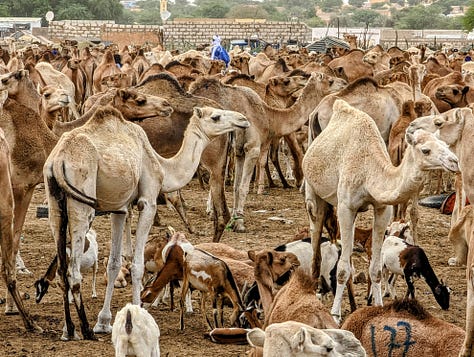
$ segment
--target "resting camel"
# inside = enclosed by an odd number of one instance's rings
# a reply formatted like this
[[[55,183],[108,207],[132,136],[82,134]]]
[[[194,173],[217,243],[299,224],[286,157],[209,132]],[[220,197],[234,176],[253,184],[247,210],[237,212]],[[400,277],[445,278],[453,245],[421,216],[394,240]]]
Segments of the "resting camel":
[[[337,285],[335,297],[331,312],[338,323],[341,317],[341,306],[344,288],[351,271],[351,258],[354,241],[354,224],[358,212],[367,209],[369,205],[374,206],[374,217],[372,239],[372,256],[369,269],[372,294],[375,298],[375,305],[382,305],[381,282],[381,248],[385,230],[391,217],[391,205],[404,201],[419,188],[425,170],[441,168],[452,171],[459,171],[458,159],[449,149],[446,144],[427,131],[421,130],[405,135],[408,146],[401,164],[396,168],[391,164],[384,141],[373,119],[366,113],[353,107],[343,100],[339,99],[334,102],[334,112],[328,125],[312,142],[303,159],[303,171],[305,175],[305,192],[306,208],[308,212],[313,250],[313,278],[319,282],[321,261],[320,242],[324,219],[327,215],[330,205],[336,207],[341,237],[341,255],[337,269]]]
[[[185,134],[181,148],[177,154],[168,160],[155,152],[142,128],[125,120],[119,112],[110,105],[97,110],[89,121],[81,127],[62,136],[45,163],[44,174],[50,213],[50,225],[57,244],[59,266],[58,270],[65,288],[64,305],[67,330],[62,339],[78,338],[70,314],[67,290],[72,290],[76,309],[81,321],[81,328],[84,339],[94,339],[94,333],[110,333],[112,328],[110,307],[115,281],[121,266],[122,236],[128,206],[135,201],[140,212],[137,224],[135,250],[132,267],[133,303],[140,304],[141,281],[144,270],[144,246],[156,212],[156,200],[160,192],[172,192],[181,188],[191,180],[199,164],[199,159],[204,149],[214,137],[251,125],[242,114],[208,107],[196,107]],[[81,284],[80,262],[85,234],[89,228],[94,216],[94,210],[111,212],[112,232],[112,243],[107,270],[108,279],[104,303],[93,332],[89,325],[85,311],[80,288]],[[66,256],[66,241],[71,241],[71,256],[68,267]],[[83,172],[89,173],[84,177]]]
[[[462,328],[433,316],[421,306],[419,302],[413,299],[399,300],[382,307],[363,307],[352,313],[344,322],[341,328],[353,332],[354,336],[359,339],[362,345],[370,356],[427,356],[434,357],[457,356],[465,334]]]
[[[213,100],[193,95],[184,91],[175,78],[166,73],[161,73],[150,76],[136,87],[139,92],[158,95],[166,99],[172,105],[173,111],[171,117],[156,121],[146,121],[139,124],[145,131],[152,145],[160,156],[170,157],[177,153],[180,147],[185,131],[193,112],[193,106],[210,106],[218,108],[219,104]],[[224,178],[228,147],[228,138],[224,136],[219,136],[208,145],[201,156],[201,163],[210,173],[209,185],[212,204],[212,212],[214,223],[213,241],[218,242],[231,218],[225,196]]]
[[[200,78],[191,85],[190,93],[213,99],[225,108],[242,112],[253,125],[245,131],[235,131],[236,139],[234,148],[235,160],[235,168],[233,218],[234,230],[238,232],[245,232],[244,219],[244,207],[254,169],[256,165],[256,178],[257,194],[262,194],[264,189],[264,170],[268,155],[269,148],[273,138],[287,135],[298,129],[307,121],[308,115],[314,107],[327,94],[338,90],[346,85],[346,81],[319,73],[313,73],[295,104],[288,108],[280,109],[271,107],[261,100],[255,92],[245,87],[225,85],[212,78]]]
[[[389,136],[390,129],[396,119],[400,116],[403,100],[402,96],[393,88],[386,86],[380,86],[370,77],[357,79],[339,92],[331,94],[322,99],[319,104],[310,115],[309,120],[310,136],[310,140],[324,130],[328,124],[333,113],[333,105],[337,99],[342,99],[351,105],[362,110],[372,117],[378,127],[383,139],[387,144]]]

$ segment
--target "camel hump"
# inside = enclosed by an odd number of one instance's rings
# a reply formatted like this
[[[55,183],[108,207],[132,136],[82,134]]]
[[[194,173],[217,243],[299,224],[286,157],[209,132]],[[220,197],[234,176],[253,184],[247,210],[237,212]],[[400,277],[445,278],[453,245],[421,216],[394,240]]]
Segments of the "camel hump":
[[[333,111],[339,113],[350,113],[356,109],[348,104],[345,100],[341,99],[336,99],[336,100],[333,105]]]

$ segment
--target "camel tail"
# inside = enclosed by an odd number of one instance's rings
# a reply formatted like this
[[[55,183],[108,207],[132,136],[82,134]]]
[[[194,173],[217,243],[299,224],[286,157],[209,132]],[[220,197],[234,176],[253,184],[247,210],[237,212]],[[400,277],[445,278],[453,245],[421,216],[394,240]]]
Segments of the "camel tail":
[[[127,310],[125,326],[125,330],[128,335],[130,335],[132,332],[133,327],[131,314],[130,310]]]
[[[65,162],[62,160],[53,163],[52,171],[52,175],[55,180],[58,187],[61,190],[67,195],[74,199],[87,205],[95,209],[97,206],[97,199],[89,196],[85,194],[71,184],[68,179],[66,173]]]

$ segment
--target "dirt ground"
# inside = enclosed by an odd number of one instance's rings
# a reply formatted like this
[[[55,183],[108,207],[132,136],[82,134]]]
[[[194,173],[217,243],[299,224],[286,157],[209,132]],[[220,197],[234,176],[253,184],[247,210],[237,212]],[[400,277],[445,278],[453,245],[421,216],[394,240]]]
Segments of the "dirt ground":
[[[51,288],[40,304],[36,305],[34,301],[34,282],[46,269],[55,252],[55,248],[47,220],[36,218],[36,208],[44,202],[44,190],[41,185],[36,190],[26,221],[21,248],[23,260],[34,275],[20,275],[18,279],[21,293],[31,296],[24,303],[45,332],[40,334],[26,332],[19,316],[6,316],[0,313],[0,356],[114,356],[110,335],[100,335],[98,341],[85,341],[63,342],[59,341],[62,325],[62,296],[59,288]],[[249,194],[246,215],[247,233],[241,234],[226,231],[220,241],[244,250],[274,247],[290,240],[302,228],[308,225],[303,196],[297,189],[272,189],[263,195]],[[420,245],[424,248],[437,275],[448,283],[452,290],[450,310],[445,312],[440,309],[426,284],[422,280],[416,283],[417,297],[432,314],[464,328],[466,298],[465,267],[448,267],[447,261],[454,253],[447,239],[450,217],[439,213],[437,209],[421,208],[420,231]],[[193,299],[195,314],[185,316],[185,330],[180,332],[178,322],[179,311],[170,312],[167,305],[149,309],[161,329],[160,343],[162,356],[244,356],[249,347],[217,345],[203,338],[206,328],[202,322],[197,303],[198,294],[194,292]],[[83,290],[89,321],[93,327],[102,304],[105,290],[103,258],[109,254],[110,224],[108,215],[95,218],[93,226],[98,234],[100,265],[97,284],[98,299],[91,299],[91,273],[85,274]],[[212,242],[212,223],[205,212],[207,192],[201,189],[196,179],[182,191],[188,207],[188,213],[191,221],[200,234],[186,234],[191,243]],[[176,213],[163,206],[159,206],[163,227],[152,227],[152,235],[164,235],[166,225],[170,225],[184,232],[185,228]],[[129,285],[126,289],[116,289],[112,301],[112,316],[131,299],[131,290]],[[355,268],[367,270],[366,254],[355,254]],[[366,284],[356,285],[358,306],[364,306]],[[370,211],[357,221],[360,227],[370,226]],[[402,279],[398,279],[398,291],[403,294],[405,286]],[[348,300],[344,299],[343,311],[346,316],[349,312]],[[231,191],[228,187],[228,204],[232,203]],[[271,217],[277,217],[283,220],[275,220]]]

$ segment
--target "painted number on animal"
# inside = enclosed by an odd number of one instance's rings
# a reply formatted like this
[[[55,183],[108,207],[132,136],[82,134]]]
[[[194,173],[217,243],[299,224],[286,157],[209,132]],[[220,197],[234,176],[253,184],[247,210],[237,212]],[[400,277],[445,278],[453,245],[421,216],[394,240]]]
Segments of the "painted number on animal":
[[[391,326],[385,325],[383,329],[384,333],[389,333],[390,337],[389,341],[386,347],[388,352],[387,357],[391,357],[394,355],[400,355],[396,352],[402,352],[401,356],[404,357],[408,356],[410,346],[415,344],[416,342],[411,339],[411,326],[408,322],[404,321],[397,321],[397,329]],[[371,341],[373,356],[377,357],[376,335],[375,326],[371,324]]]

